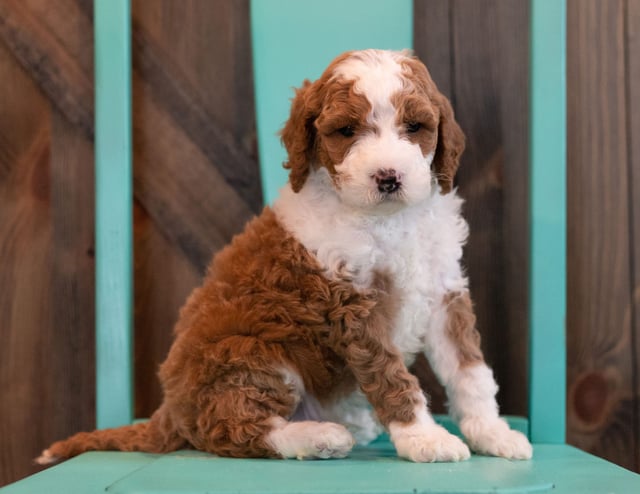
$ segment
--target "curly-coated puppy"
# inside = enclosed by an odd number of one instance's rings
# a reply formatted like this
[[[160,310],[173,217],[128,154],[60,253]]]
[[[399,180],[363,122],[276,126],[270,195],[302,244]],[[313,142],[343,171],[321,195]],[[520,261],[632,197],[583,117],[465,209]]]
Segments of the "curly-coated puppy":
[[[289,181],[279,198],[214,258],[202,286],[194,291],[182,310],[175,331],[175,341],[159,372],[165,400],[148,422],[76,435],[52,445],[38,460],[47,463],[91,450],[136,450],[161,453],[190,447],[220,455],[239,457],[322,458],[347,456],[355,442],[369,442],[386,428],[400,456],[418,462],[465,460],[471,451],[510,458],[530,458],[533,450],[526,438],[499,418],[494,377],[483,360],[466,278],[460,264],[468,226],[460,215],[461,200],[451,186],[465,142],[447,99],[439,92],[423,64],[406,52],[367,50],[346,53],[335,59],[316,82],[306,81],[296,93],[281,137],[288,152]],[[450,410],[468,444],[435,423],[418,382],[406,367],[423,351],[447,392]]]

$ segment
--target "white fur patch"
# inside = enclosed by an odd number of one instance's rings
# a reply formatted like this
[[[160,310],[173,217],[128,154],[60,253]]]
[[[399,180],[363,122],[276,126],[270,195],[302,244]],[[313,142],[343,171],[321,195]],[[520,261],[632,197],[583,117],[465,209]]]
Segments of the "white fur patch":
[[[369,100],[374,108],[374,113],[389,104],[389,96],[399,91],[404,87],[400,62],[404,56],[397,52],[377,50],[364,50],[356,53],[337,66],[334,72],[334,76],[350,80],[356,81],[354,89],[357,93],[365,95]]]
[[[354,445],[354,439],[344,426],[329,422],[316,422],[312,421],[294,422],[288,422],[279,417],[273,419],[273,430],[267,435],[267,443],[284,458],[312,459],[345,458]]]
[[[470,452],[467,446],[456,436],[451,434],[441,426],[435,423],[424,407],[419,406],[415,411],[416,420],[410,425],[393,422],[389,425],[390,436],[399,456],[415,462],[446,462],[467,460],[470,456]]]
[[[531,459],[533,452],[532,446],[524,434],[514,430],[511,430],[505,421],[499,418],[490,419],[480,416],[470,416],[464,418],[460,423],[460,427],[461,431],[469,443],[471,449],[480,454],[503,457],[509,459]]]

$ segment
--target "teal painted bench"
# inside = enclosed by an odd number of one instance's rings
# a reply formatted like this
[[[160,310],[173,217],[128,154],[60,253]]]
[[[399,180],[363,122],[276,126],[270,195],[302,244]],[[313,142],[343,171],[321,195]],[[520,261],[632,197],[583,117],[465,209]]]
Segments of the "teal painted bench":
[[[196,451],[184,451],[166,455],[112,452],[95,452],[82,455],[2,489],[2,494],[33,493],[87,494],[100,492],[129,493],[439,493],[505,492],[640,493],[640,476],[565,444],[565,121],[565,89],[564,60],[565,0],[532,0],[531,31],[531,232],[530,409],[528,417],[509,418],[513,426],[529,434],[534,446],[534,460],[516,461],[476,456],[462,463],[416,464],[398,459],[391,444],[383,437],[369,446],[356,448],[348,459],[320,461],[241,460],[216,457]],[[95,0],[96,59],[96,170],[97,424],[100,429],[132,422],[132,226],[130,13],[128,0]],[[269,202],[286,178],[280,168],[284,157],[274,133],[286,117],[290,87],[316,75],[334,55],[348,48],[377,47],[401,48],[412,45],[411,0],[328,0],[317,2],[253,0],[251,6],[259,143],[265,197]],[[333,33],[316,45],[291,43],[291,39],[313,39],[313,31],[330,27]],[[367,22],[351,22],[360,11],[367,4]],[[441,419],[452,430],[455,426]]]

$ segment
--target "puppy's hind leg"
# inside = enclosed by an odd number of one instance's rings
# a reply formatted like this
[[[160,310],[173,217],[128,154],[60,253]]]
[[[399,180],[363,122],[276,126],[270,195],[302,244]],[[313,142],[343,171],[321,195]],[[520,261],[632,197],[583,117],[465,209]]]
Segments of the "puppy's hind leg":
[[[200,411],[193,428],[194,432],[189,439],[196,448],[222,456],[248,457],[297,458],[299,459],[345,457],[355,442],[350,433],[341,425],[325,422],[306,421],[302,422],[289,422],[288,418],[292,416],[300,400],[302,391],[291,378],[291,371],[237,368],[198,393]]]

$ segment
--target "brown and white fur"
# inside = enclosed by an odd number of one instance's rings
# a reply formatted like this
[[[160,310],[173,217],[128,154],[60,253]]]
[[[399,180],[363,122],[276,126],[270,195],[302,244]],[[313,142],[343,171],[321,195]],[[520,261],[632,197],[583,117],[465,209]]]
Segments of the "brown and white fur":
[[[531,458],[532,448],[525,436],[512,430],[499,418],[494,377],[483,360],[466,278],[460,264],[468,227],[460,213],[462,202],[451,185],[465,141],[448,101],[437,89],[423,64],[406,52],[368,50],[343,54],[314,83],[307,81],[297,91],[282,136],[288,155],[289,180],[279,198],[214,258],[202,286],[194,291],[179,315],[174,342],[159,372],[165,400],[148,422],[112,429],[79,434],[53,444],[37,461],[48,463],[90,450],[136,450],[161,453],[188,447],[232,457],[323,458],[347,456],[355,442],[367,443],[386,428],[399,456],[418,462],[466,460],[470,448],[478,453],[518,459]],[[425,396],[407,366],[423,351],[448,394],[450,413],[458,424],[467,444],[434,422]]]

